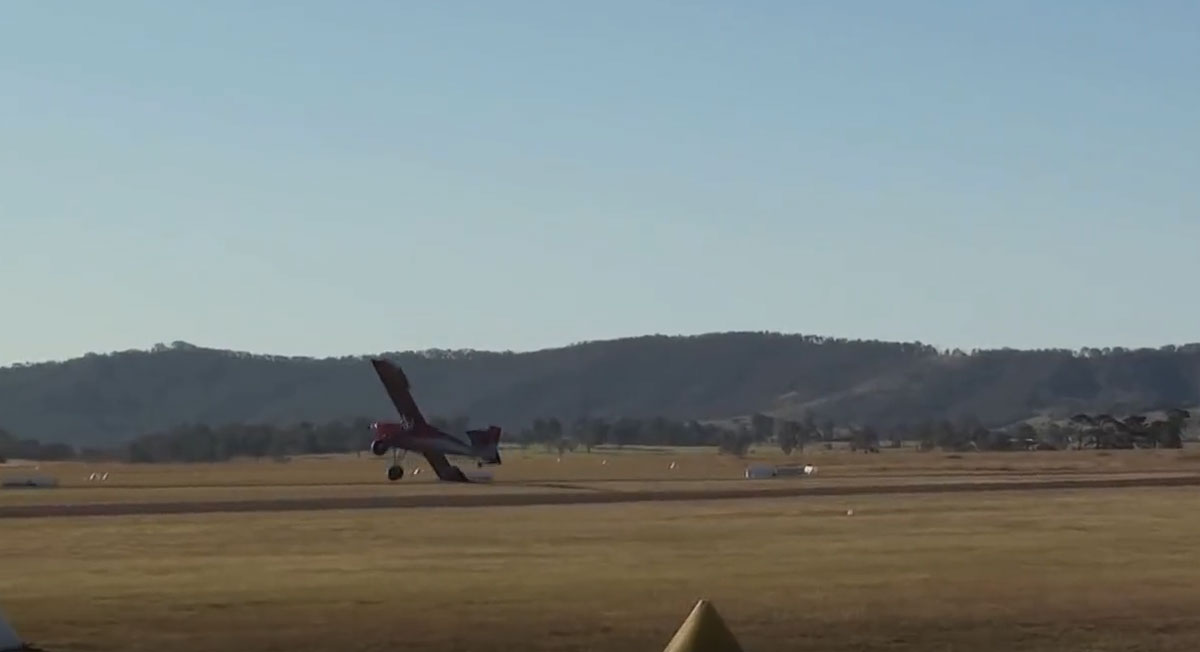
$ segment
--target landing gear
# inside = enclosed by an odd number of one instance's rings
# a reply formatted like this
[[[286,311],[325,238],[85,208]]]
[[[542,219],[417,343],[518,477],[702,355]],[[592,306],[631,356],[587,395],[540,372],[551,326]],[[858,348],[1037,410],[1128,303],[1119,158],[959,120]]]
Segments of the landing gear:
[[[370,449],[373,454],[377,456],[383,456],[388,451],[388,445],[386,441],[378,439],[373,441],[372,441]]]
[[[407,450],[392,448],[393,455],[392,464],[388,469],[387,474],[389,481],[396,481],[402,478],[404,474],[404,470],[400,462],[406,454]],[[375,447],[373,443],[373,451]]]

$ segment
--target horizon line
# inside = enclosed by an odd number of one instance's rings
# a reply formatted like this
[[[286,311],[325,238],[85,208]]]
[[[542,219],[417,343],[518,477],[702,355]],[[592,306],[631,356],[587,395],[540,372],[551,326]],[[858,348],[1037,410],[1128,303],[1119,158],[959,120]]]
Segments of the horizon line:
[[[861,337],[856,338],[789,331],[759,330],[729,330],[691,333],[648,333],[579,340],[568,343],[524,349],[497,349],[428,347],[326,355],[281,354],[196,344],[185,340],[161,341],[145,348],[114,349],[106,351],[90,351],[70,357],[16,362],[0,365],[0,371],[54,364],[62,364],[91,357],[106,357],[129,353],[155,354],[177,350],[192,349],[231,354],[237,356],[292,360],[325,361],[395,355],[435,356],[430,354],[467,354],[526,355],[567,349],[582,346],[651,338],[672,339],[685,339],[740,335],[752,335],[810,339],[817,343],[873,343],[927,347],[938,355],[973,355],[998,352],[1060,352],[1080,355],[1086,352],[1142,352],[1200,348],[1200,341],[1161,344],[1154,346],[1105,345],[1101,346],[1082,345],[1074,348],[1050,346],[1021,348],[1008,346],[963,348],[939,346],[919,340],[895,340]]]

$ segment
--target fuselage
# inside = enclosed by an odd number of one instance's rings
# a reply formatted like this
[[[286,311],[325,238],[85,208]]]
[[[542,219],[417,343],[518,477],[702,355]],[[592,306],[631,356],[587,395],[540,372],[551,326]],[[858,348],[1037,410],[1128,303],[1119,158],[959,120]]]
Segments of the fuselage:
[[[408,421],[398,422],[373,422],[370,427],[374,435],[374,441],[385,444],[389,448],[398,448],[420,453],[439,453],[464,457],[481,458],[485,452],[473,448],[469,441],[465,441],[428,424],[414,424]]]

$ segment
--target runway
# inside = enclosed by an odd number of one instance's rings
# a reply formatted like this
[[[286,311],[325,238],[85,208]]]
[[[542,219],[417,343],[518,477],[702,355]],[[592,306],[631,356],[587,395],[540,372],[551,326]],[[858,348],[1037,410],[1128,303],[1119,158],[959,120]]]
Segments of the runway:
[[[1200,474],[1160,474],[1126,477],[1074,479],[1064,478],[1026,480],[892,484],[804,486],[803,479],[777,479],[778,487],[690,489],[653,489],[630,491],[606,491],[563,484],[556,487],[565,491],[517,493],[426,493],[413,495],[245,499],[241,500],[217,500],[7,505],[0,506],[0,519],[90,516],[115,516],[297,511],[454,508],[606,504],[663,501],[687,501],[863,495],[1065,490],[1200,486]]]

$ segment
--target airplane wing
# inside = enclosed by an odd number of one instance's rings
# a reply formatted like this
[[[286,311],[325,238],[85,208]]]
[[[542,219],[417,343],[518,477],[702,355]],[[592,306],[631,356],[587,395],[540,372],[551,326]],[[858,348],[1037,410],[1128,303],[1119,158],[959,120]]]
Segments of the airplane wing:
[[[444,481],[465,482],[470,482],[465,475],[458,467],[451,464],[443,453],[423,453],[425,458],[430,464],[438,478]]]
[[[397,366],[383,359],[371,359],[372,365],[385,388],[394,406],[401,415],[410,419],[416,424],[424,424],[426,421],[411,395],[410,390],[410,384],[404,372]]]

